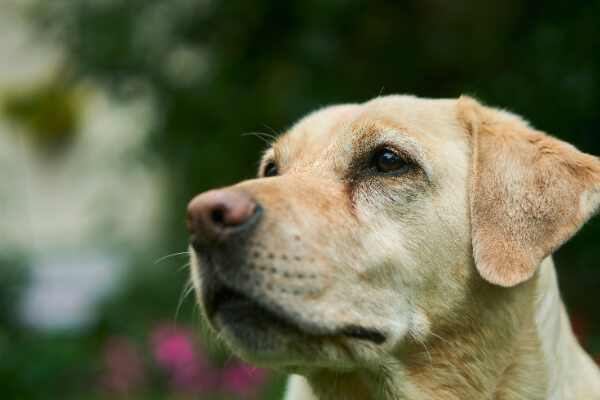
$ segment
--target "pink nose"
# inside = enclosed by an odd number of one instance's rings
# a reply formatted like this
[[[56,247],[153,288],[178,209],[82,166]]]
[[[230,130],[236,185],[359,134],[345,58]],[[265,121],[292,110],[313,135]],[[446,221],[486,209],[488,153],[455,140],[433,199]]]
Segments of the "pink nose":
[[[188,218],[187,222],[188,228],[198,243],[204,243],[216,240],[225,241],[232,235],[243,231],[250,227],[257,218],[251,218],[256,214],[259,209],[258,205],[249,195],[242,191],[226,189],[208,191],[198,195],[192,199],[187,208],[188,212]]]

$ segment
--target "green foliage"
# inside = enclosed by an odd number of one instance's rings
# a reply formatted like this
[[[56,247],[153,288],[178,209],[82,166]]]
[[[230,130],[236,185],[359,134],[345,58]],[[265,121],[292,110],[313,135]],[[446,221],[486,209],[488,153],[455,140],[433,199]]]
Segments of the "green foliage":
[[[17,254],[8,254],[0,255],[0,327],[10,328],[18,323],[14,305],[18,303],[20,296],[28,280],[28,273],[27,264],[23,255]],[[4,331],[0,331],[0,348],[7,343],[8,337],[10,331],[8,329]]]

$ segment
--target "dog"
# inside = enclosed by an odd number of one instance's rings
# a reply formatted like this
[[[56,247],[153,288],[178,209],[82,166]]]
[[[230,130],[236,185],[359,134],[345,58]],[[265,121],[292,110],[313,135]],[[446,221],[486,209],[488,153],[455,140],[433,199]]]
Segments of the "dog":
[[[457,99],[425,99],[409,96],[385,96],[360,104],[339,105],[321,109],[300,120],[264,153],[258,178],[196,196],[188,205],[188,226],[191,232],[191,274],[200,306],[209,325],[243,360],[291,374],[285,396],[286,400],[329,399],[600,399],[600,371],[574,338],[558,289],[551,253],[569,238],[600,208],[600,160],[533,128],[513,113],[488,107],[465,95]]]

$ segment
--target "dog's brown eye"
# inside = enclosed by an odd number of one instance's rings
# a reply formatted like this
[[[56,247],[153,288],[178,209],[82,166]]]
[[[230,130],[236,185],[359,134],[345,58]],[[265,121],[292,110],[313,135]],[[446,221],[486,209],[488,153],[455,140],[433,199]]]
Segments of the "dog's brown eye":
[[[278,173],[277,167],[274,162],[268,162],[264,169],[264,174],[263,172],[264,177],[269,177],[276,176]]]
[[[394,152],[388,149],[381,149],[375,153],[373,164],[375,168],[378,172],[387,173],[398,171],[404,169],[407,165],[404,159],[398,155]]]

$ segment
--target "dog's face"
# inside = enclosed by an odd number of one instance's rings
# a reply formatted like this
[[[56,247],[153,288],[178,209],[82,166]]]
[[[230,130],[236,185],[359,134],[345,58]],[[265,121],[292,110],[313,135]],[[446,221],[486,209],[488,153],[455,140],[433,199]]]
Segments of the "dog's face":
[[[291,371],[319,367],[347,370],[359,365],[375,365],[383,358],[401,352],[408,341],[422,341],[441,324],[457,319],[472,301],[473,285],[494,283],[509,287],[530,277],[541,260],[569,235],[545,231],[535,237],[534,247],[544,247],[532,256],[534,267],[524,262],[522,269],[506,271],[494,264],[494,250],[510,253],[513,246],[485,235],[493,218],[515,219],[517,238],[523,216],[489,214],[484,203],[490,203],[503,214],[502,203],[512,195],[475,187],[481,181],[494,181],[494,177],[487,177],[487,163],[474,164],[472,152],[481,152],[488,141],[477,147],[475,113],[489,113],[471,100],[434,100],[392,95],[362,104],[329,107],[307,116],[276,141],[263,157],[258,179],[246,181],[232,187],[199,195],[190,205],[190,226],[195,236],[192,254],[192,275],[200,304],[210,325],[243,357],[250,361]],[[577,192],[579,208],[566,222],[580,225],[595,209],[599,199],[597,181],[590,180]],[[492,111],[495,120],[525,129],[524,122],[506,113]],[[556,188],[543,186],[534,195],[539,197]],[[526,168],[516,162],[511,168]],[[528,136],[527,143],[538,145]],[[564,192],[574,192],[570,185]]]

